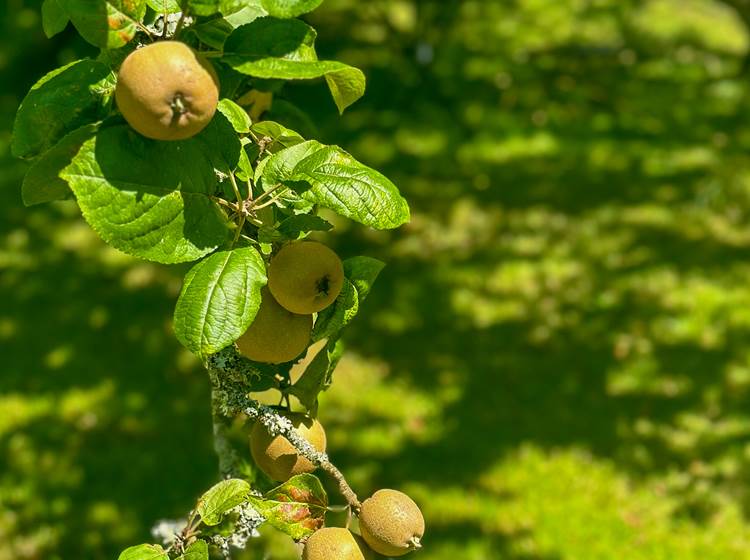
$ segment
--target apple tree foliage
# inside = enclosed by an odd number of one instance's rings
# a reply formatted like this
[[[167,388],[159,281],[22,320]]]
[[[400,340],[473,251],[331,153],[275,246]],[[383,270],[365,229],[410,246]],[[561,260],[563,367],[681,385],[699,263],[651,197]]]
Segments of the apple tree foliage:
[[[204,363],[231,346],[251,325],[259,308],[269,256],[282,243],[333,228],[317,211],[323,208],[374,229],[396,228],[409,220],[409,207],[391,181],[338,147],[307,138],[277,122],[253,120],[243,101],[258,98],[258,93],[279,91],[286,81],[318,79],[326,85],[340,113],[364,94],[365,78],[360,70],[338,61],[320,60],[315,51],[316,31],[298,17],[318,7],[323,0],[44,0],[42,11],[44,31],[50,38],[72,24],[84,39],[101,50],[96,58],[79,60],[47,73],[31,88],[18,110],[13,130],[12,153],[30,162],[20,193],[27,206],[74,197],[86,221],[108,245],[135,257],[165,264],[195,262],[186,275],[174,314],[175,336]],[[188,140],[165,142],[146,139],[127,126],[113,100],[119,65],[136,47],[166,38],[183,41],[210,59],[221,81],[221,100],[212,122],[201,132]],[[300,541],[322,525],[329,501],[317,477],[302,474],[264,494],[251,486],[250,465],[210,489],[197,502],[182,533],[189,538],[172,547],[146,543],[126,549],[120,560],[208,560],[212,535],[229,535],[247,505],[267,523]],[[290,365],[248,364],[257,375],[248,376],[244,388],[249,391],[277,388],[287,400],[292,395],[314,415],[319,393],[329,387],[341,351],[340,330],[353,319],[384,263],[362,256],[344,260],[346,282],[336,302],[316,315],[311,342],[327,340],[294,384],[289,375]]]

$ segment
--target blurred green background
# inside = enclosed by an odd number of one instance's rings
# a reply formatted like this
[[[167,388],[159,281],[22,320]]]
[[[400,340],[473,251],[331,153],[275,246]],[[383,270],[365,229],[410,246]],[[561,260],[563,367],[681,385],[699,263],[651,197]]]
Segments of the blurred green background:
[[[750,157],[750,3],[745,0],[328,0],[308,19],[319,30],[319,52],[362,67],[370,80],[367,95],[340,119],[322,84],[300,84],[286,89],[289,98],[309,112],[322,140],[339,144],[393,179],[413,205],[412,223],[396,232],[374,232],[346,223],[328,240],[343,257],[369,253],[389,263],[346,339],[349,350],[321,407],[333,458],[362,496],[381,486],[409,491],[422,506],[428,525],[420,560],[750,559]],[[159,519],[181,516],[218,475],[211,446],[208,382],[197,361],[174,340],[169,322],[185,269],[136,261],[107,247],[89,230],[72,202],[24,209],[19,188],[25,164],[11,160],[8,147],[14,110],[32,83],[47,71],[92,51],[70,30],[48,41],[42,34],[37,1],[4,0],[0,13],[0,560],[114,559],[123,547],[149,539],[149,528]],[[253,543],[245,559],[292,559],[288,540],[271,532]]]

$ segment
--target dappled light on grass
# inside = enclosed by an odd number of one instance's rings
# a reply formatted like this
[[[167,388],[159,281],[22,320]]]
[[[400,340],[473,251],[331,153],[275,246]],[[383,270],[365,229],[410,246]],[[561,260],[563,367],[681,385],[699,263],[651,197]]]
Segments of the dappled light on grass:
[[[5,221],[0,250],[8,259],[0,280],[0,290],[5,294],[2,323],[4,359],[0,381],[0,500],[4,507],[0,531],[9,535],[0,546],[2,560],[78,557],[110,557],[112,548],[142,537],[148,530],[148,519],[175,514],[156,493],[168,492],[174,500],[190,502],[192,488],[213,478],[207,429],[209,411],[194,405],[206,396],[194,359],[186,365],[171,334],[169,298],[175,295],[171,271],[162,268],[145,275],[137,262],[104,246],[89,229],[80,229],[77,214],[70,203],[30,212],[28,228],[20,229],[20,217]],[[15,190],[4,189],[4,206],[13,208],[17,199]],[[166,453],[156,465],[156,446]],[[192,424],[195,416],[204,416],[205,424]],[[160,440],[167,433],[172,433],[166,444]]]
[[[331,445],[350,445],[352,429],[357,431],[357,452],[363,456],[380,457],[390,457],[396,460],[405,446],[416,444],[423,444],[440,439],[444,429],[441,425],[446,420],[442,418],[442,410],[446,404],[459,398],[460,380],[453,384],[441,383],[442,391],[438,394],[425,394],[403,382],[388,375],[384,365],[365,360],[356,356],[346,356],[339,365],[342,381],[337,389],[335,385],[325,394],[324,403],[332,408],[332,413],[323,412],[325,421],[335,426],[327,432]],[[438,381],[448,381],[445,375],[438,374]],[[404,410],[408,402],[408,415]]]
[[[402,452],[365,471],[375,487],[408,478],[422,487],[426,513],[446,520],[426,536],[425,558],[464,556],[510,558],[721,558],[736,555],[747,546],[748,419],[746,415],[749,297],[747,88],[742,73],[748,33],[735,13],[720,2],[655,0],[650,2],[603,2],[594,7],[574,2],[477,2],[415,3],[419,31],[394,27],[390,2],[377,2],[368,16],[358,16],[346,2],[314,16],[323,37],[346,27],[361,41],[327,47],[369,68],[375,90],[344,120],[356,155],[382,164],[412,201],[413,222],[389,239],[349,238],[340,250],[366,243],[391,258],[350,343],[364,361],[387,373],[383,384],[408,382],[417,394],[438,396],[442,383],[460,383],[461,391],[439,408],[439,440],[404,440]],[[449,519],[463,493],[479,484],[505,488],[504,479],[518,480],[501,498],[486,501],[470,519]],[[503,529],[497,538],[486,519],[526,519]],[[373,55],[372,46],[381,42],[364,30],[388,28],[388,41]],[[360,460],[355,429],[345,448],[353,466]],[[417,56],[423,43],[431,44],[435,57],[426,65]],[[456,493],[456,504],[438,500],[448,486]],[[595,480],[599,490],[569,492]],[[410,400],[403,400],[404,424],[410,422]],[[396,107],[405,117],[393,119]]]

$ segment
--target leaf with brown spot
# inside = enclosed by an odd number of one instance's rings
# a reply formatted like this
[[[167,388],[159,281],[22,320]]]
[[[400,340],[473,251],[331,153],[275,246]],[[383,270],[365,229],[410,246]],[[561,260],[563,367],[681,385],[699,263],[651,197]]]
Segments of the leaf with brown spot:
[[[262,498],[249,497],[249,501],[265,517],[269,524],[291,536],[294,540],[299,540],[310,535],[325,524],[325,514],[328,504],[327,496],[318,479],[312,474],[303,474],[294,477],[285,483],[270,491]]]
[[[145,16],[147,5],[145,0],[59,0],[71,21],[83,38],[90,43],[103,49],[115,49],[123,46],[132,40],[138,30],[138,26]]]

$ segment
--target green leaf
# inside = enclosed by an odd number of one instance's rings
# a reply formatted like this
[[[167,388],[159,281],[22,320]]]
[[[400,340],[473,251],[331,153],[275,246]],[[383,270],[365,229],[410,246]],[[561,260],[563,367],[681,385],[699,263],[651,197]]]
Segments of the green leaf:
[[[284,483],[267,492],[264,496],[264,499],[280,501],[294,501],[298,503],[305,503],[324,508],[328,507],[328,497],[318,478],[314,475],[307,473],[294,476]]]
[[[260,0],[253,0],[247,1],[243,0],[239,0],[233,3],[229,2],[225,4],[223,11],[226,20],[234,28],[251,22],[260,17],[268,15],[267,11],[261,6]]]
[[[283,67],[283,62],[316,61],[317,57],[314,48],[316,33],[314,29],[300,20],[284,20],[271,17],[262,17],[238,28],[232,33],[225,44],[226,62],[240,70],[245,67],[249,69],[258,68],[260,73],[265,73],[264,78],[285,78],[285,76],[270,75],[273,63]]]
[[[324,525],[326,509],[328,505],[328,498],[319,480],[313,474],[302,474],[293,477],[283,484],[267,493],[262,499],[250,495],[248,500],[255,509],[264,516],[270,525],[290,536],[296,541],[310,535]]]
[[[365,76],[360,70],[337,61],[318,61],[314,46],[316,34],[313,28],[299,20],[288,20],[264,17],[235,29],[224,44],[225,62],[241,73],[260,78],[293,80],[325,77],[340,113],[364,94],[365,86]]]
[[[359,304],[367,297],[374,282],[385,265],[382,261],[370,257],[360,256],[344,260],[345,280],[341,292],[333,304],[319,312],[310,338],[314,342],[322,339],[333,337],[355,317],[359,310]]]
[[[218,61],[215,67],[220,83],[220,98],[224,98],[235,99],[239,97],[247,84],[247,77],[237,72],[228,66]]]
[[[68,23],[69,19],[68,15],[58,0],[44,0],[41,7],[43,29],[46,36],[50,38],[64,30]]]
[[[300,162],[295,168],[289,181],[296,182],[305,181],[313,187],[303,194],[303,198],[318,205],[329,208],[341,215],[376,229],[388,229],[395,228],[409,221],[410,217],[408,204],[391,181],[377,171],[364,165],[336,146],[329,146],[314,153]]]
[[[293,18],[314,10],[321,4],[323,0],[262,0],[262,5],[268,12],[272,16],[279,18]]]
[[[200,16],[208,16],[220,12],[221,8],[221,0],[188,0],[187,5],[187,12]]]
[[[352,320],[370,291],[372,286],[385,264],[371,257],[358,256],[344,261],[346,281],[340,295],[333,304],[319,313],[315,323],[311,337],[314,342],[328,337],[328,343],[320,350],[309,364],[302,375],[290,390],[312,414],[317,410],[319,393],[330,386],[333,372],[343,352],[343,346],[338,338],[341,329]]]
[[[262,244],[270,244],[279,242],[287,240],[287,238],[277,230],[271,227],[267,226],[261,226],[258,231],[258,241]]]
[[[317,216],[306,214],[297,214],[282,220],[278,227],[260,226],[258,233],[258,240],[262,243],[273,243],[299,239],[303,233],[314,231],[327,231],[333,228],[332,224]]]
[[[363,96],[366,88],[366,79],[364,73],[360,70],[354,67],[345,65],[337,69],[333,69],[325,70],[325,78],[340,114],[343,114],[346,108],[356,102],[359,98]]]
[[[137,45],[134,41],[124,46],[114,49],[101,49],[98,56],[97,55],[96,60],[106,65],[112,73],[113,94],[116,83],[116,75],[125,58],[137,49]]]
[[[25,176],[22,186],[22,199],[26,206],[64,199],[72,194],[68,185],[60,176],[61,171],[70,163],[84,142],[94,136],[99,128],[99,124],[92,124],[80,128],[70,133],[33,163]]]
[[[61,176],[68,182],[87,221],[102,238],[116,248],[134,256],[163,263],[185,262],[195,260],[211,252],[227,239],[228,229],[225,216],[210,198],[215,189],[217,181],[212,160],[221,158],[212,144],[202,139],[202,134],[188,140],[176,142],[160,142],[144,138],[124,124],[100,130],[95,137],[85,142],[71,164],[64,169]]]
[[[313,415],[317,413],[318,401],[318,394],[330,386],[333,373],[343,352],[343,343],[334,337],[329,339],[327,343],[315,356],[306,368],[303,374],[290,389],[290,393],[298,398],[302,405],[306,407]]]
[[[304,138],[300,134],[277,123],[272,121],[263,121],[252,124],[251,130],[255,136],[260,139],[267,138],[270,140],[266,143],[266,151],[270,153],[275,153],[281,150],[304,142]]]
[[[287,218],[280,223],[277,229],[285,238],[293,240],[299,238],[300,234],[304,232],[317,231],[328,231],[333,228],[332,224],[316,215],[299,214]]]
[[[344,283],[341,292],[333,304],[319,312],[311,335],[311,341],[315,342],[334,335],[339,332],[342,328],[352,320],[357,313],[359,308],[359,304],[356,290],[353,285],[348,279],[344,279]]]
[[[264,184],[272,185],[281,182],[301,191],[300,182],[311,187],[300,194],[305,200],[333,210],[341,215],[377,229],[388,229],[397,227],[409,221],[409,207],[393,183],[380,173],[362,164],[337,146],[325,146],[314,140],[302,143],[283,150],[270,157],[263,171]]]
[[[66,134],[84,125],[97,121],[105,115],[107,106],[114,92],[115,83],[114,78],[105,64],[93,60],[83,59],[52,71],[39,80],[31,89],[19,107],[14,124],[11,148],[12,154],[17,157],[32,157],[38,155],[53,146]]]
[[[158,14],[161,15],[165,13],[172,14],[181,12],[181,8],[180,3],[176,0],[146,0],[147,5]]]
[[[318,142],[314,141],[305,141],[293,145],[288,148],[279,151],[266,160],[262,170],[259,166],[255,173],[260,172],[265,189],[271,188],[280,183],[290,184],[292,178],[295,174],[297,165],[311,155],[322,149],[324,146]],[[307,190],[311,186],[305,182],[303,185],[293,185],[302,190]]]
[[[247,182],[253,177],[253,168],[247,152],[247,147],[253,143],[249,138],[242,138],[240,156],[237,166],[237,171],[236,175],[239,180]]]
[[[200,41],[213,48],[218,50],[222,50],[226,39],[234,29],[242,25],[249,23],[262,16],[267,15],[266,11],[259,6],[250,5],[243,8],[222,18],[217,18],[191,26],[190,30],[198,37]]]
[[[211,48],[221,51],[225,41],[234,28],[225,18],[217,18],[205,22],[199,23],[190,27],[189,31],[195,34],[200,41]]]
[[[204,356],[215,353],[231,344],[245,332],[256,316],[261,300],[260,290],[267,282],[265,266],[261,255],[252,246],[232,250],[216,252],[195,265],[187,274],[175,309],[174,322],[175,333],[179,341],[197,355]]]
[[[221,111],[217,111],[209,124],[198,136],[194,137],[207,146],[206,155],[216,170],[226,174],[235,169],[239,162],[243,148],[242,143],[229,119]]]
[[[265,16],[266,13],[261,4],[261,0],[188,0],[187,10],[191,15],[208,16],[219,13],[225,16],[234,14],[246,8]]]
[[[375,258],[364,256],[357,256],[344,260],[343,265],[346,278],[349,279],[357,290],[358,300],[360,303],[368,296],[373,284],[385,266],[385,263]]]
[[[209,560],[208,546],[206,542],[201,540],[198,540],[187,547],[184,554],[177,557],[177,560]]]
[[[219,524],[226,513],[238,505],[246,501],[250,495],[251,487],[247,482],[241,479],[227,479],[215,485],[202,496],[198,502],[197,511],[205,525],[212,526]]]
[[[251,122],[250,117],[244,109],[233,101],[229,99],[222,99],[218,105],[218,109],[228,120],[231,124],[234,130],[238,133],[245,134],[250,132]]]
[[[138,24],[142,21],[147,9],[146,0],[60,0],[71,21],[83,38],[90,43],[101,48],[119,48],[132,40],[138,30]]]
[[[159,545],[144,544],[128,548],[119,555],[118,560],[170,560],[168,555]]]
[[[278,379],[280,374],[279,367],[276,365],[254,362],[244,357],[241,357],[243,371],[248,373],[246,375],[247,387],[250,392],[261,392],[273,388],[277,388],[279,384]]]

